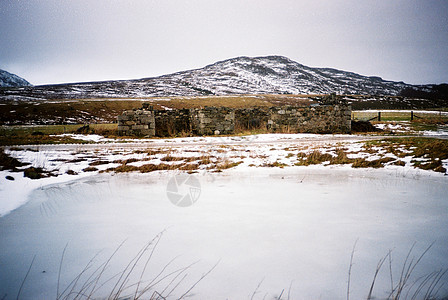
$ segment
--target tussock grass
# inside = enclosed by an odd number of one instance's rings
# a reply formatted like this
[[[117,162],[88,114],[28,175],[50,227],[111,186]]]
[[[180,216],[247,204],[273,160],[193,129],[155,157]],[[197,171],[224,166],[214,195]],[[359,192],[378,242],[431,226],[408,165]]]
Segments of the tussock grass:
[[[78,173],[70,169],[66,171],[66,174],[71,175],[78,175]]]
[[[212,163],[213,163],[212,160],[213,157],[211,156],[204,156],[206,155],[198,157],[197,156],[198,164],[201,165],[208,165]]]
[[[297,154],[298,161],[294,164],[297,166],[306,166],[328,162],[329,165],[348,164],[352,164],[352,168],[381,168],[389,164],[400,166],[404,166],[407,164],[399,158],[409,157],[418,158],[423,158],[423,161],[415,159],[411,160],[412,166],[426,170],[432,170],[437,172],[446,173],[446,169],[443,165],[442,161],[448,159],[448,141],[441,139],[414,137],[408,138],[393,138],[363,142],[364,144],[360,152],[364,154],[381,155],[379,159],[370,160],[366,157],[354,158],[348,158],[348,152],[341,148],[337,148],[332,154],[326,153],[316,150],[309,153],[301,152]],[[387,152],[396,156],[395,158],[384,156]],[[293,157],[288,153],[287,158]]]
[[[17,168],[20,167],[27,165],[26,163],[23,163],[18,160],[17,159],[6,154],[3,149],[0,149],[0,170],[8,170],[17,171]]]
[[[225,160],[225,161],[219,163],[214,167],[218,170],[221,170],[233,168],[243,163],[243,161],[232,162],[232,161]]]
[[[199,169],[199,164],[197,163],[187,163],[189,164],[185,164],[180,167],[179,166],[179,170],[192,171]]]
[[[163,163],[159,164],[147,164],[140,166],[135,166],[126,164],[122,164],[122,165],[117,167],[109,168],[101,172],[111,172],[120,173],[135,172],[137,171],[141,173],[147,173],[155,171],[168,170],[178,170],[183,166],[186,164],[166,164]]]
[[[267,163],[262,165],[262,167],[276,167],[283,168],[288,166],[287,164],[279,162],[280,161],[276,161],[272,163]]]
[[[301,152],[300,152],[297,157],[301,159],[294,165],[299,166],[307,166],[316,164],[320,164],[327,161],[330,161],[333,157],[331,154],[323,153],[317,150],[314,150],[314,151],[309,154],[308,154]]]
[[[88,167],[86,168],[85,168],[81,171],[86,172],[94,172],[99,170],[95,167]]]
[[[381,145],[388,151],[402,158],[409,156],[417,158],[424,158],[426,161],[411,160],[414,167],[420,168],[426,170],[432,170],[438,172],[445,173],[446,171],[442,164],[442,160],[448,159],[448,140],[429,138],[411,137],[409,138],[404,138],[388,139],[381,141]],[[379,141],[369,143],[380,145]],[[399,150],[403,149],[407,151]]]
[[[353,168],[380,168],[384,167],[385,164],[394,161],[396,161],[396,159],[389,157],[384,157],[379,159],[373,160],[367,160],[363,158],[359,158],[355,159],[352,165]]]
[[[108,164],[111,162],[104,160],[97,160],[95,161],[94,161],[90,163],[89,162],[89,166],[95,166]]]
[[[398,160],[396,161],[392,164],[399,166],[404,166],[407,164],[405,162],[401,160]]]
[[[114,160],[113,163],[120,163],[126,165],[130,163],[141,161],[143,159],[132,158],[128,158],[130,159],[120,160]]]
[[[57,171],[57,170],[48,171],[40,167],[35,167],[31,166],[25,169],[17,169],[19,168],[30,165],[30,163],[26,163],[22,162],[17,159],[6,154],[3,149],[0,149],[0,171],[5,170],[9,170],[13,172],[23,172],[23,176],[32,179],[37,179],[46,178],[52,176],[58,176],[52,172]]]
[[[170,154],[160,159],[162,161],[179,161],[190,162],[195,161],[200,159],[200,158],[192,156],[191,157],[173,156]]]
[[[160,159],[161,161],[165,161],[169,162],[174,161],[181,161],[185,159],[185,157],[181,157],[169,155],[166,156]]]
[[[49,172],[44,170],[43,168],[34,167],[30,167],[23,170],[24,174],[24,178],[25,177],[32,179],[37,179],[49,177],[53,175]]]
[[[178,169],[181,165],[171,164],[166,164],[160,163],[162,164],[146,164],[139,167],[138,166],[138,171],[141,173],[147,173],[155,171],[166,170],[174,170]]]
[[[288,153],[286,156],[286,158],[289,158],[294,157],[294,154],[292,153]]]
[[[343,149],[339,148],[337,149],[336,150],[336,156],[334,156],[330,158],[330,164],[349,164],[353,162],[353,159],[348,158],[347,155],[347,154]]]

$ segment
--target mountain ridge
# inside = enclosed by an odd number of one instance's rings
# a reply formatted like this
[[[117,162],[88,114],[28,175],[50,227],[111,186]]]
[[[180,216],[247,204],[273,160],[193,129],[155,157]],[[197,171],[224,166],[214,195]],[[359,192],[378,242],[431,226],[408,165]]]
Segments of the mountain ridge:
[[[155,77],[147,77],[139,79],[71,83],[35,86],[0,92],[0,99],[43,99],[102,98],[188,96],[247,94],[328,94],[332,93],[349,95],[351,94],[362,95],[399,96],[404,91],[412,92],[417,90],[420,95],[431,94],[435,85],[413,85],[402,82],[384,80],[377,76],[365,76],[352,72],[329,68],[319,68],[306,66],[283,56],[271,55],[269,56],[255,57],[241,56],[220,61],[195,69],[182,71]]]

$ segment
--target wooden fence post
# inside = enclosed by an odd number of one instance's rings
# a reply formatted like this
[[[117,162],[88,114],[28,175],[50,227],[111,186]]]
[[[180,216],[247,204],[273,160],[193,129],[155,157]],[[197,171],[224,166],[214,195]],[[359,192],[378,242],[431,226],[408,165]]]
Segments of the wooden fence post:
[[[411,111],[411,121],[413,121],[414,117],[413,111]]]
[[[381,112],[378,112],[378,121],[381,121]]]

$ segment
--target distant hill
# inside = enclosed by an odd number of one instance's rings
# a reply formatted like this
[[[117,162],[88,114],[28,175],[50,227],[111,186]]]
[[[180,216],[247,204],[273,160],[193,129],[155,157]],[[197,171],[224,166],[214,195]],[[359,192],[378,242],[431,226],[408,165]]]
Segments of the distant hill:
[[[16,75],[0,69],[0,87],[15,87],[32,86],[29,82],[22,78]]]
[[[266,57],[238,57],[214,63],[203,68],[175,73],[158,77],[129,80],[96,82],[50,85],[29,87],[12,90],[0,90],[0,99],[20,99],[24,100],[82,98],[100,98],[174,96],[226,95],[237,94],[327,94],[332,93],[343,94],[389,96],[423,95],[427,96],[446,97],[445,88],[435,85],[412,85],[401,82],[387,81],[375,76],[365,76],[350,72],[327,68],[318,68],[308,67],[281,56],[268,56]]]

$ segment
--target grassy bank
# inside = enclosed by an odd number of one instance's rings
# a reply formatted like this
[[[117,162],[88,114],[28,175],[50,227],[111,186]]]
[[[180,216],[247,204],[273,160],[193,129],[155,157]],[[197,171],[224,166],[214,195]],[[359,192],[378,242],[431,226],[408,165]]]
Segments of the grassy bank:
[[[83,125],[78,124],[76,125],[52,125],[30,126],[0,126],[0,146],[13,145],[40,144],[50,144],[73,143],[86,143],[86,141],[71,138],[67,136],[56,136],[66,133],[76,133],[80,131],[80,133],[98,134],[105,136],[116,136],[117,128],[117,124],[91,124],[86,127]]]
[[[448,123],[448,113],[441,109],[429,111],[421,110],[414,110],[413,113],[412,122],[419,123]],[[384,111],[379,110],[380,114],[381,121],[411,121],[411,110],[401,111],[403,110],[389,111],[391,110]],[[364,111],[352,111],[352,119],[357,120],[367,120],[378,121],[378,111],[371,111],[368,110]]]

